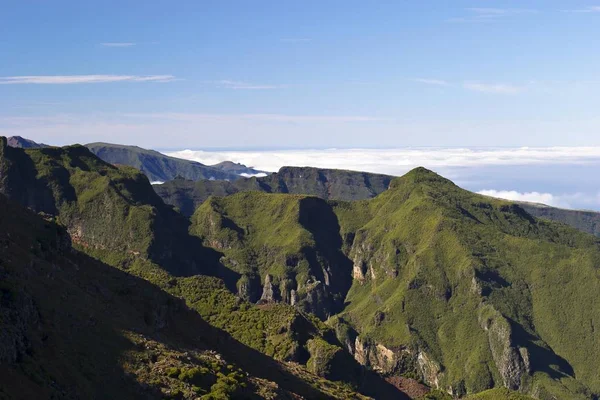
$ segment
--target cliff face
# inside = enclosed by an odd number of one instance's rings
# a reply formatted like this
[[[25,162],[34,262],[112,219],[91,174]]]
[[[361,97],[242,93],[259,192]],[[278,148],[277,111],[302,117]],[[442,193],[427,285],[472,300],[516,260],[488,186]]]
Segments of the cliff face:
[[[385,175],[341,170],[322,169],[303,167],[282,167],[278,173],[259,178],[239,179],[233,182],[204,180],[196,182],[179,179],[155,186],[156,193],[167,203],[176,206],[185,216],[191,216],[197,207],[205,201],[209,196],[223,196],[245,191],[259,191],[269,193],[286,193],[316,196],[328,200],[343,200],[347,201],[373,198],[387,189],[393,177]]]
[[[540,218],[563,223],[581,231],[587,233],[600,237],[600,213],[591,211],[586,211],[562,209],[542,205],[525,203],[521,203],[520,206],[533,216]]]

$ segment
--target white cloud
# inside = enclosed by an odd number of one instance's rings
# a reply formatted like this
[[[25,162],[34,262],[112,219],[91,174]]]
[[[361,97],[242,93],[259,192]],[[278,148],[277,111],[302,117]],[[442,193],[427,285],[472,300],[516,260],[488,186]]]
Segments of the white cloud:
[[[247,178],[255,177],[259,178],[261,177],[265,177],[269,174],[263,173],[250,174],[248,173],[241,173],[240,176]]]
[[[175,80],[174,75],[151,75],[147,76],[131,75],[43,75],[39,76],[16,76],[0,77],[0,85],[17,84],[78,84],[101,83],[124,82],[169,82]]]
[[[130,42],[107,42],[99,44],[104,47],[131,47],[136,45],[136,43]]]
[[[417,78],[412,80],[415,82],[424,83],[424,84],[442,86],[448,86],[449,84],[447,81],[443,80],[435,79]]]
[[[565,205],[555,196],[549,193],[529,192],[523,193],[515,191],[480,190],[478,193],[486,196],[503,199],[522,202],[538,203],[553,206],[564,207]]]
[[[557,194],[534,192],[502,191],[493,190],[482,190],[477,193],[488,196],[513,201],[535,203],[543,204],[555,207],[569,209],[577,208],[582,209],[597,209],[600,205],[600,193],[580,193],[582,192]]]
[[[514,85],[494,83],[495,84],[476,82],[465,82],[463,85],[464,88],[470,90],[484,93],[501,94],[516,94],[522,91],[524,89]]]
[[[489,83],[473,81],[468,81],[458,84],[439,79],[421,78],[415,78],[417,79],[412,79],[412,81],[429,85],[442,86],[462,87],[464,89],[478,92],[496,94],[516,94],[524,90],[524,88],[519,86],[503,83]]]
[[[276,114],[212,114],[190,113],[132,113],[123,115],[127,117],[146,119],[154,119],[187,122],[226,121],[245,121],[268,122],[292,123],[296,124],[303,123],[338,123],[385,121],[385,119],[376,117],[366,116],[346,116],[324,115],[298,115]]]
[[[600,13],[600,6],[591,6],[585,8],[579,9],[563,10],[564,12],[581,13]]]
[[[448,22],[488,22],[497,21],[508,17],[526,14],[533,14],[538,12],[536,10],[528,9],[504,8],[473,7],[464,9],[468,12],[467,16],[449,19]]]
[[[262,90],[279,89],[288,87],[288,85],[261,84],[250,83],[241,81],[227,80],[221,80],[213,82],[217,85],[228,89],[241,90]]]
[[[252,166],[257,169],[274,172],[283,166],[307,166],[355,170],[396,175],[401,175],[413,168],[423,166],[436,170],[443,168],[456,167],[506,166],[515,165],[575,164],[596,163],[600,162],[600,147],[564,147],[526,148],[471,149],[463,148],[414,148],[380,149],[342,149],[298,150],[246,151],[203,151],[187,150],[164,153],[172,156],[201,162],[210,165],[229,160]]]

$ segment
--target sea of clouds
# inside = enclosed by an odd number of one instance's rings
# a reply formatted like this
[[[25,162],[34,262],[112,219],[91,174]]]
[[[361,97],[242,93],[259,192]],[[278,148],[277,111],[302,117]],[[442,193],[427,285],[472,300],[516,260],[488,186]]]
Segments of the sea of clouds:
[[[418,166],[429,168],[452,180],[464,188],[487,195],[512,200],[535,202],[566,208],[580,208],[600,210],[600,147],[552,147],[542,148],[522,147],[518,148],[411,148],[389,149],[326,149],[304,150],[224,151],[188,150],[164,152],[171,156],[200,162],[209,165],[228,160],[242,163],[260,170],[275,172],[283,166],[306,166],[345,169],[387,174],[399,176]]]

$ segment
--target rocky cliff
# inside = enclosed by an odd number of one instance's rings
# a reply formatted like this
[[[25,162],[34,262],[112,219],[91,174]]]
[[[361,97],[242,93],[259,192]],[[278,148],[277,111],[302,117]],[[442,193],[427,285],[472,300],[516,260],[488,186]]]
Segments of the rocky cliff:
[[[156,191],[165,202],[178,208],[183,214],[188,216],[192,215],[196,208],[211,196],[223,196],[245,191],[259,191],[269,193],[284,193],[310,195],[329,200],[361,200],[373,198],[387,189],[393,177],[385,175],[343,170],[321,169],[305,167],[282,167],[278,173],[258,178],[240,179],[232,182],[204,180],[194,182],[190,180],[177,179],[155,187]]]

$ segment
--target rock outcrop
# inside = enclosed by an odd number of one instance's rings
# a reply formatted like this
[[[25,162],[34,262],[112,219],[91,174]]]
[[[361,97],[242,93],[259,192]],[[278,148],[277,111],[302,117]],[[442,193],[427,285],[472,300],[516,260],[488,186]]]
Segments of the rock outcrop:
[[[504,386],[512,390],[516,390],[520,388],[523,376],[527,374],[530,368],[529,363],[529,355],[526,348],[519,348],[515,346],[512,341],[512,330],[509,321],[504,317],[490,305],[483,305],[479,314],[479,319],[481,326],[488,334],[489,344],[495,364],[502,378]]]

